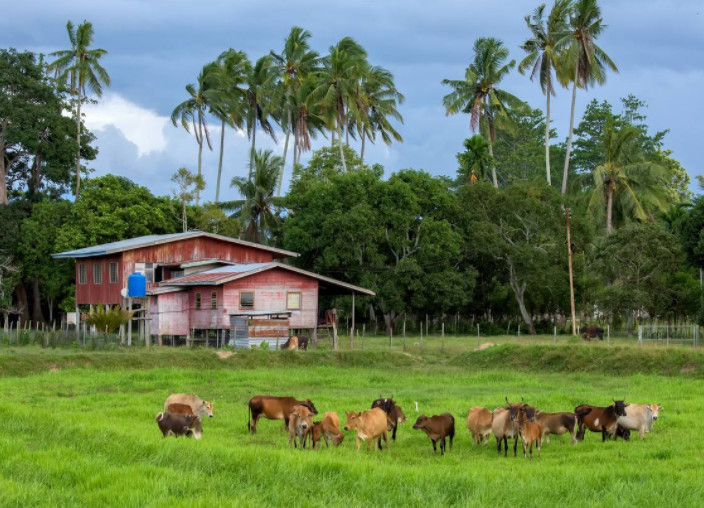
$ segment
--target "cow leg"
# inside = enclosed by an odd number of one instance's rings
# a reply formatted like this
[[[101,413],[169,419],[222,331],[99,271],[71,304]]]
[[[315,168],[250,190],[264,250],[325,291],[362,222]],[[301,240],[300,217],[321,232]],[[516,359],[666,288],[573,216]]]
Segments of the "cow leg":
[[[496,436],[497,447],[497,451],[500,455],[501,447],[501,438],[497,437]]]
[[[253,414],[252,419],[251,429],[250,429],[252,434],[255,434],[256,432],[256,426],[258,421],[261,416],[261,413],[256,413],[258,414]]]
[[[541,451],[542,443],[542,439],[539,438],[537,442],[538,456],[541,457]]]
[[[602,442],[605,442],[606,440],[607,433],[606,428],[605,426],[602,426]]]
[[[360,449],[360,441],[358,435],[356,438],[356,449],[358,453]]]
[[[529,450],[530,456],[530,460],[534,459],[533,458],[532,453],[533,446],[533,443],[531,440]]]
[[[393,428],[392,437],[392,439],[395,443],[396,438],[397,426],[396,424]]]
[[[639,436],[642,441],[644,438],[645,430],[645,426],[643,425],[641,425],[639,431]]]
[[[514,457],[517,457],[517,445],[518,437],[516,436],[514,436]]]
[[[328,439],[327,435],[325,434],[323,434],[324,440],[325,440],[326,448],[329,448]]]
[[[507,437],[505,436],[503,437],[503,441],[504,447],[505,457],[507,457],[508,444],[507,443]]]
[[[433,445],[434,452],[436,455],[437,450],[436,445],[436,441],[431,439],[431,441]]]
[[[450,434],[449,438],[450,446],[450,451],[452,451],[453,446],[453,442],[454,434]]]

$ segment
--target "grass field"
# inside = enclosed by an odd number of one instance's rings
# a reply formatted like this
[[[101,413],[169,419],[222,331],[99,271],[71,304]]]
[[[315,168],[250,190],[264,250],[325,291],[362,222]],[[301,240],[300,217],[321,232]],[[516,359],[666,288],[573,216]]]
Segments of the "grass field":
[[[704,495],[700,413],[704,391],[701,351],[506,345],[479,352],[408,353],[368,352],[240,352],[223,361],[210,351],[177,350],[82,353],[24,348],[0,350],[0,415],[4,431],[0,436],[0,505],[5,506],[363,506],[517,505],[522,506],[584,505],[700,506]],[[473,447],[465,424],[470,405],[499,406],[505,397],[524,400],[547,411],[570,410],[579,403],[606,404],[615,396],[636,402],[658,402],[665,407],[647,439],[601,443],[599,434],[587,434],[585,441],[571,447],[568,436],[556,437],[533,462],[498,456],[495,447]],[[312,398],[320,412],[343,411],[366,409],[379,394],[393,394],[411,421],[402,425],[390,452],[355,452],[353,431],[339,448],[304,452],[289,450],[282,422],[261,420],[258,435],[246,434],[246,401],[255,394],[285,394]],[[162,438],[154,420],[169,392],[193,392],[215,403],[215,417],[204,422],[203,440]],[[428,437],[412,429],[417,401],[422,414],[453,413],[457,432],[454,450],[443,457],[434,455]]]

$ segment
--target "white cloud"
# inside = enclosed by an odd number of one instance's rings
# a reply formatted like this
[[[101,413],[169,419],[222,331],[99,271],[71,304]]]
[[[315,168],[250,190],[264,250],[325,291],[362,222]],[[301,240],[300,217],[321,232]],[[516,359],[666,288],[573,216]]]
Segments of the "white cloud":
[[[106,95],[96,104],[90,104],[85,106],[86,125],[90,130],[97,131],[103,130],[110,125],[121,131],[125,138],[137,146],[138,157],[142,157],[151,153],[163,151],[168,144],[163,130],[169,123],[170,119],[164,116],[160,116],[155,112],[141,107],[129,101],[114,92]]]

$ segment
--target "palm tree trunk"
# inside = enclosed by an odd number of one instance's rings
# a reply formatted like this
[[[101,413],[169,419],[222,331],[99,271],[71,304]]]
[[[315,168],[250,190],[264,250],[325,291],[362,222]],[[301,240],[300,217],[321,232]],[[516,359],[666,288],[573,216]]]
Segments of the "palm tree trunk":
[[[571,149],[572,145],[574,121],[574,117],[576,98],[576,93],[578,74],[578,66],[576,66],[575,74],[574,78],[572,96],[571,111],[568,141],[564,166],[561,193],[564,196],[567,190],[567,182]]]
[[[366,135],[365,137],[365,132],[363,129],[362,133],[361,148],[361,160],[362,164],[363,164],[365,148],[365,141]]]
[[[253,175],[254,159],[255,150],[256,130],[256,120],[255,120],[253,129],[252,130],[252,143],[250,156],[249,175],[248,179],[251,181]]]
[[[340,152],[341,160],[343,167],[343,172],[346,173],[347,171],[346,163],[345,159],[344,154],[342,139],[342,125],[340,125],[339,128],[339,139],[340,137],[339,144],[338,142]]]
[[[224,139],[226,124],[225,126],[225,121],[223,118],[221,125],[222,129],[221,129],[220,152],[218,170],[216,186],[216,190],[215,201],[217,204],[219,201],[219,197],[221,177],[223,159],[224,145]]]
[[[548,87],[546,95],[547,95],[546,118],[545,141],[545,147],[546,169],[546,176],[548,185],[551,185],[550,157],[550,146],[549,142],[550,122],[550,101],[551,89],[552,88]]]
[[[492,168],[491,166],[492,174],[492,178],[493,184],[495,188],[498,188],[498,184],[495,165],[493,161],[493,145],[489,137],[488,144],[488,150],[489,154],[492,159]]]
[[[81,89],[79,85],[78,89],[77,102],[77,115],[76,122],[77,126],[76,141],[77,145],[76,164],[76,178],[75,195],[75,199],[78,199],[80,190],[80,160],[81,158],[80,153],[81,115]]]
[[[287,115],[287,123],[286,134],[283,155],[283,163],[279,174],[277,186],[277,196],[281,196],[281,191],[286,160],[289,141],[290,134],[291,118],[291,113],[290,108]]]
[[[199,133],[198,145],[199,143],[198,158],[198,176],[201,177],[202,165],[202,159],[203,139],[202,124],[200,121],[200,115],[199,118],[199,123],[198,127]],[[195,204],[197,207],[199,204],[200,190],[196,189]]]
[[[607,225],[606,223],[607,230],[607,234],[611,234],[612,230],[612,221],[613,199],[613,188],[609,185],[607,196]]]

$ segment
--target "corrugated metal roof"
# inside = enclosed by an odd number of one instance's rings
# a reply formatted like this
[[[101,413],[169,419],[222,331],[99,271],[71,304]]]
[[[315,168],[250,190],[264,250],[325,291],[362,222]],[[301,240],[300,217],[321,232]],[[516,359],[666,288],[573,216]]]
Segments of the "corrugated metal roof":
[[[298,268],[288,265],[276,262],[260,263],[226,266],[162,282],[161,284],[165,286],[219,285],[235,280],[248,277],[261,272],[276,268],[280,268],[285,270],[294,272],[339,287],[345,288],[357,293],[373,296],[376,294],[373,291]]]
[[[263,250],[279,254],[289,257],[298,257],[297,253],[260,244],[200,231],[189,231],[187,232],[159,235],[150,235],[88,247],[80,249],[53,254],[52,258],[81,258],[105,255],[123,251],[171,242],[184,239],[199,237],[206,237]]]

